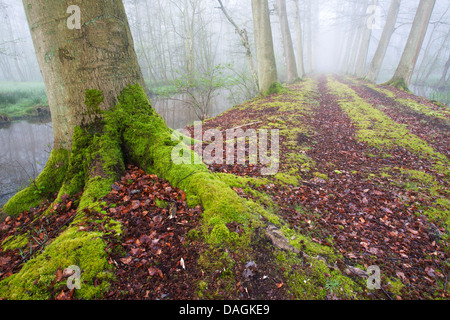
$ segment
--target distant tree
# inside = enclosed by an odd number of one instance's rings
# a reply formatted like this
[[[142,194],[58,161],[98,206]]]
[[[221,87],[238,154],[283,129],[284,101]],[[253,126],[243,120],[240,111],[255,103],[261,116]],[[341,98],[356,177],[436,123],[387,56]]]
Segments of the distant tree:
[[[273,39],[268,1],[269,0],[252,0],[252,8],[254,28],[257,57],[258,69],[259,87],[260,93],[266,92],[272,85],[278,81],[278,77],[273,44]]]
[[[277,0],[276,5],[276,10],[278,14],[279,19],[284,52],[285,59],[287,71],[287,83],[293,83],[298,77],[298,72],[297,67],[291,34],[287,13],[286,4],[286,0]]]
[[[356,63],[364,32],[366,28],[366,10],[367,6],[362,3],[358,2],[357,15],[357,29],[356,34],[354,40],[352,44],[352,51],[351,49],[346,71],[346,73],[353,74],[355,73]]]
[[[412,76],[428,27],[429,23],[435,4],[436,0],[421,0],[419,4],[407,42],[401,58],[396,71],[392,79],[386,83],[403,89],[408,89]]]
[[[249,41],[248,34],[246,29],[241,29],[236,23],[224,6],[221,0],[218,0],[219,6],[222,11],[227,19],[233,26],[234,27],[236,32],[240,37],[243,45],[246,51],[246,55],[248,62],[253,78],[256,87],[259,88],[258,75],[255,65],[253,56],[250,43]]]
[[[373,27],[369,26],[369,22],[375,22],[369,20],[366,15],[364,19],[363,33],[359,50],[358,57],[356,62],[355,73],[356,76],[361,77],[365,74],[367,61],[367,57],[372,33]],[[375,6],[378,4],[378,0],[370,0],[366,12],[368,15],[370,6]]]
[[[303,41],[302,28],[300,16],[299,0],[294,0],[295,8],[295,21],[296,37],[297,59],[297,63],[298,75],[302,78],[305,74],[304,57]]]
[[[373,59],[370,65],[369,70],[367,74],[366,79],[370,81],[375,82],[377,79],[391,39],[394,32],[397,19],[400,7],[401,0],[391,0],[390,8],[388,14],[385,26],[384,27],[383,32],[376,51]]]
[[[444,87],[447,81],[447,74],[450,67],[450,54],[449,57],[443,69],[443,72],[439,83],[439,87]]]

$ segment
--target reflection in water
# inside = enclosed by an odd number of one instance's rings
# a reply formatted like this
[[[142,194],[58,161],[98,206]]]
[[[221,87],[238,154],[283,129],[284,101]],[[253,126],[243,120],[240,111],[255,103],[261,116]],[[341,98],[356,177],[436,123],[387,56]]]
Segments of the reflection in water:
[[[53,137],[51,119],[40,119],[40,120],[16,122],[0,126],[0,207],[16,193],[19,189],[27,186],[30,182],[30,178],[35,179],[43,169],[49,157],[53,144]],[[155,109],[165,120],[168,126],[174,129],[180,129],[198,120],[193,109],[187,108],[183,101],[167,99],[152,99],[152,104]],[[213,101],[209,116],[213,117],[225,111],[229,105],[225,97],[219,96]],[[178,100],[184,97],[177,97]]]
[[[4,204],[18,189],[28,185],[30,179],[35,179],[43,169],[49,157],[52,148],[53,138],[51,123],[50,119],[42,119],[29,122],[26,121],[16,122],[0,127],[0,205]]]

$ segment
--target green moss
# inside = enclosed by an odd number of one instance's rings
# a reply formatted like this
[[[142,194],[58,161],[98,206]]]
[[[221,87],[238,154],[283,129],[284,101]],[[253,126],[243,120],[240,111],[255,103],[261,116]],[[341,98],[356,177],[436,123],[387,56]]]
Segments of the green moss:
[[[397,123],[390,118],[380,110],[377,109],[360,97],[349,87],[335,80],[329,79],[329,86],[332,92],[340,98],[339,104],[346,112],[358,129],[357,135],[359,140],[364,142],[371,146],[374,146],[383,151],[389,150],[400,146],[421,157],[434,160],[436,163],[435,168],[448,175],[448,168],[450,162],[446,156],[436,151],[425,141],[410,132],[406,125]]]
[[[158,199],[157,197],[155,200],[155,202],[156,206],[160,208],[167,208],[169,205],[166,201]]]
[[[397,88],[405,91],[411,93],[411,91],[409,90],[407,85],[405,79],[401,78],[395,78],[394,76],[394,78],[385,83],[384,85],[388,85],[393,86]]]
[[[329,294],[333,294],[338,297],[346,299],[358,299],[361,297],[362,289],[350,279],[345,276],[338,270],[331,270],[322,259],[307,258],[305,262],[299,261],[298,257],[291,253],[279,252],[277,258],[281,267],[285,269],[284,275],[290,292],[296,299],[305,300],[325,300]],[[301,266],[301,268],[292,268],[292,266]],[[330,290],[332,286],[333,290]]]
[[[328,181],[328,179],[329,179],[327,175],[319,172],[314,172],[313,174],[314,176],[322,179],[326,181]]]
[[[76,298],[91,299],[100,297],[109,287],[109,282],[113,277],[109,271],[110,267],[106,259],[105,244],[101,238],[102,232],[80,232],[76,226],[67,230],[46,248],[43,253],[26,263],[20,272],[9,277],[0,282],[0,297],[16,300],[26,300],[30,299],[35,300],[48,299],[52,298],[52,294],[56,294],[66,286],[66,283],[54,283],[56,279],[56,271],[59,269],[64,269],[74,265],[81,269],[81,289],[76,291]],[[100,285],[94,285],[94,281]]]
[[[274,176],[275,179],[280,181],[284,184],[289,185],[291,185],[295,187],[299,186],[299,179],[295,176],[290,175],[285,173],[279,173]]]
[[[282,86],[279,82],[274,82],[264,94],[264,96],[268,96],[274,94],[279,94],[284,93],[288,90],[286,88]]]
[[[1,245],[4,251],[10,250],[21,249],[28,245],[29,241],[29,235],[27,234],[23,234],[15,237],[9,237],[2,242]]]

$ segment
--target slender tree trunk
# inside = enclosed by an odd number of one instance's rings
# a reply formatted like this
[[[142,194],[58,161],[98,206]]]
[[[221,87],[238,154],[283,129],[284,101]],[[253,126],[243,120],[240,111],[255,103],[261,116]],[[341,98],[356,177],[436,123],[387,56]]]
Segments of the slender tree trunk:
[[[447,42],[450,36],[450,33],[448,33],[445,39],[442,43],[438,51],[433,55],[433,59],[432,64],[428,66],[426,74],[422,75],[422,76],[418,82],[416,79],[416,83],[423,84],[425,84],[433,72],[440,59],[442,52],[445,48],[448,42]]]
[[[371,63],[366,79],[370,81],[375,82],[377,79],[385,56],[393,33],[394,33],[396,23],[399,11],[401,0],[392,0],[390,6],[385,27],[384,27],[382,35],[379,43],[374,57]]]
[[[405,48],[396,71],[392,79],[388,83],[401,88],[405,89],[409,86],[414,69],[425,37],[436,0],[421,0],[408,38]]]
[[[303,39],[301,21],[300,17],[300,13],[299,0],[294,0],[295,8],[295,21],[296,37],[297,59],[298,76],[302,77],[305,75],[304,58],[303,49]]]
[[[287,74],[287,83],[293,83],[298,77],[298,73],[293,46],[287,13],[286,4],[286,0],[277,0],[277,4],[276,7],[278,14],[279,19],[284,51],[286,60]]]
[[[359,23],[355,22],[354,17],[357,16],[359,7],[357,2],[354,2],[352,10],[352,14],[350,15],[349,32],[348,36],[346,38],[346,42],[345,49],[342,61],[341,68],[342,71],[346,73],[349,68],[350,60],[351,53],[352,51],[352,47],[356,37],[358,28],[358,24]]]
[[[353,43],[353,47],[349,60],[347,71],[347,73],[352,74],[354,74],[356,66],[356,62],[361,44],[365,26],[365,22],[366,22],[364,10],[365,6],[361,5],[359,12],[358,26],[358,30],[356,34],[355,39]]]
[[[312,17],[311,0],[307,0],[305,1],[307,17],[306,20],[306,36],[307,58],[307,68],[306,72],[311,73],[313,72],[313,49],[312,28]]]
[[[443,71],[442,76],[439,82],[439,87],[444,87],[447,78],[447,74],[450,67],[450,54],[449,57],[444,67]]]
[[[278,79],[273,43],[273,39],[270,18],[268,0],[252,0],[252,8],[254,28],[256,47],[257,52],[258,72],[260,91],[262,93],[266,92]]]
[[[68,29],[67,22],[70,16],[66,11],[73,2],[68,0],[23,0],[24,5],[37,57],[43,76],[52,117],[54,136],[54,149],[63,148],[70,151],[72,144],[73,129],[84,121],[86,112],[85,95],[87,89],[96,89],[103,92],[104,100],[99,107],[105,110],[117,105],[117,98],[124,87],[131,83],[145,86],[134,48],[131,34],[122,1],[118,0],[84,0],[81,8],[82,29]]]
[[[362,38],[355,69],[355,75],[359,77],[362,77],[365,72],[367,60],[367,57],[369,49],[370,41],[372,33],[372,27],[368,25],[367,15],[364,19],[364,29]],[[374,0],[372,4],[376,5],[378,1]],[[371,2],[370,0],[369,5],[369,7]],[[368,6],[367,9],[369,8]]]

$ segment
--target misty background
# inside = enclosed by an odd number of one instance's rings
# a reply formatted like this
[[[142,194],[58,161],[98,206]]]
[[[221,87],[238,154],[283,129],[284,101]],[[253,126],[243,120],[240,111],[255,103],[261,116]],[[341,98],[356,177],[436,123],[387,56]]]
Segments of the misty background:
[[[140,63],[150,89],[168,84],[185,73],[191,54],[195,70],[202,73],[218,65],[226,66],[226,71],[243,81],[250,81],[250,71],[245,59],[245,50],[239,37],[220,9],[216,0],[124,0]],[[306,0],[299,2],[300,18],[302,26],[305,69],[307,73],[353,73],[345,65],[345,60],[349,58],[348,45],[354,40],[361,14],[374,20],[367,60],[367,68],[377,48],[391,0],[378,0],[379,11],[370,14],[355,8],[358,4],[366,6],[373,1],[356,0]],[[0,0],[0,82],[42,82],[21,0],[12,2]],[[443,69],[449,57],[450,0],[437,0],[414,73],[410,89],[416,94],[446,102],[448,91],[438,90]],[[403,0],[394,32],[377,82],[381,83],[391,79],[402,53],[420,0]],[[253,42],[253,27],[250,1],[223,0],[223,4],[238,26],[247,30],[251,44]],[[286,77],[281,36],[277,14],[274,9],[271,17],[278,70],[281,83]],[[295,7],[293,1],[288,1],[288,11],[291,33],[294,33]],[[234,101],[251,98],[253,88],[248,88],[248,92],[244,91]],[[269,1],[272,10],[276,1]]]

